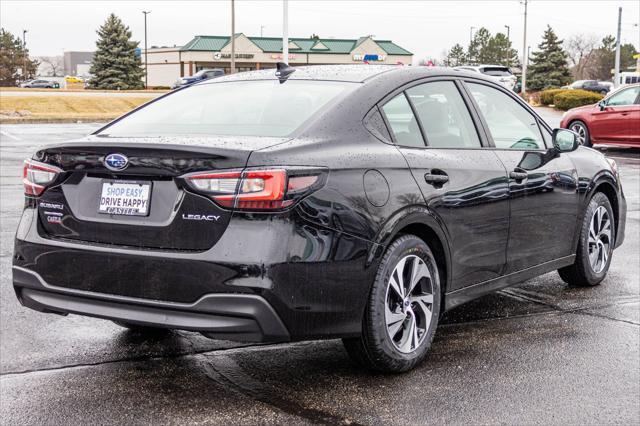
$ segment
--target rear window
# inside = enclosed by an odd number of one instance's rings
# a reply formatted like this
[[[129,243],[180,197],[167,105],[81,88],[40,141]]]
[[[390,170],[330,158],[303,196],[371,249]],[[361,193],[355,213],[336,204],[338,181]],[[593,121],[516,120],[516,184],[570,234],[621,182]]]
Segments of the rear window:
[[[507,76],[511,76],[512,74],[509,68],[503,67],[487,67],[483,68],[482,73],[492,76],[498,77]]]
[[[325,81],[312,81],[290,80],[282,84],[277,80],[268,81],[247,81],[225,82],[193,86],[176,92],[154,102],[104,129],[101,133],[113,136],[165,136],[198,135],[260,136],[275,137],[288,136],[331,101],[357,87],[357,83]]]

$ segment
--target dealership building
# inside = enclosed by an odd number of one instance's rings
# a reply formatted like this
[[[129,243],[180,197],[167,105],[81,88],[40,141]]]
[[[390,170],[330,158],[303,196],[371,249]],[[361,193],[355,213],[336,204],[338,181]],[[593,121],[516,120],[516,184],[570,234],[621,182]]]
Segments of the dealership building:
[[[289,38],[289,64],[293,66],[308,65],[374,63],[379,64],[411,64],[413,54],[389,40],[375,40],[371,36],[355,39]],[[181,77],[191,75],[203,69],[219,68],[224,69],[226,74],[230,72],[231,47],[231,36],[197,36],[182,47],[171,47],[149,48],[148,53],[148,86],[169,86]],[[275,68],[277,63],[282,61],[282,38],[268,37],[248,37],[241,33],[235,35],[235,65],[237,71],[244,71]],[[143,51],[141,60],[145,64],[145,55]]]

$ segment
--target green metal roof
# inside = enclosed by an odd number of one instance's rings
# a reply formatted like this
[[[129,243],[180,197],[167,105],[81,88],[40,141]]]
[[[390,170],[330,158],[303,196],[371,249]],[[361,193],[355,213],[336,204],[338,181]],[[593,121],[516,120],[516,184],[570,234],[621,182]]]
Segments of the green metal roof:
[[[390,41],[375,41],[387,54],[396,55],[412,55],[412,53]]]
[[[196,37],[183,46],[180,50],[183,51],[218,51],[222,49],[227,43],[231,37],[225,36],[196,36]]]
[[[356,47],[364,41],[367,37],[362,37],[358,39],[321,39],[299,38],[290,38],[289,40],[301,48],[300,49],[290,50],[294,53],[320,53],[349,54]],[[179,50],[184,51],[219,51],[230,42],[230,36],[208,36],[198,35]],[[282,53],[282,38],[270,37],[249,37],[247,38],[259,47],[264,53]],[[398,55],[411,55],[413,54],[390,41],[378,41],[374,40],[387,54]],[[313,49],[311,48],[319,42],[328,48],[326,49]]]

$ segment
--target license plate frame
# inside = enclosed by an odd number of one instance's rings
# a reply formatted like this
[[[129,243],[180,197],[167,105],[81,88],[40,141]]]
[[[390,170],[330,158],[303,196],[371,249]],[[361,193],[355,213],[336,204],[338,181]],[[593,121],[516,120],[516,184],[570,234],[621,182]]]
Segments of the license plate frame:
[[[152,191],[152,182],[148,181],[115,180],[103,179],[101,183],[101,190],[98,202],[98,213],[101,214],[116,216],[130,216],[144,217],[149,216]],[[110,187],[122,190],[125,192],[122,196],[105,194]],[[126,194],[128,188],[129,190],[142,189],[142,194],[137,197],[131,197]],[[143,203],[144,211],[139,204],[146,200],[146,204]]]

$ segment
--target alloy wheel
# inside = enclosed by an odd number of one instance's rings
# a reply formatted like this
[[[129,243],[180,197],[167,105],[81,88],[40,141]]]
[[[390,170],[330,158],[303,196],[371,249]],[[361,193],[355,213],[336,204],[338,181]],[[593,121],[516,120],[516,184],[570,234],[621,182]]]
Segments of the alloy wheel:
[[[576,123],[571,125],[570,130],[571,130],[578,134],[578,140],[580,145],[584,145],[585,144],[586,136],[586,130],[583,125],[579,124],[580,123]]]
[[[588,251],[589,261],[591,268],[595,273],[599,273],[603,271],[608,263],[612,238],[611,221],[607,210],[604,206],[599,206],[594,213],[590,221],[588,241]]]
[[[395,267],[389,279],[386,294],[385,319],[388,335],[396,349],[403,353],[409,353],[415,351],[424,341],[431,322],[434,297],[431,272],[422,258],[414,255],[408,255],[401,259]]]

